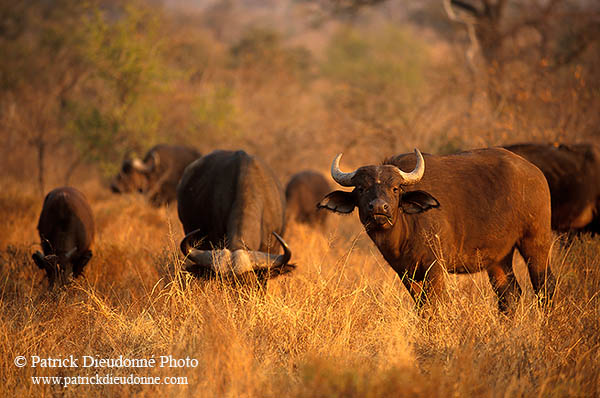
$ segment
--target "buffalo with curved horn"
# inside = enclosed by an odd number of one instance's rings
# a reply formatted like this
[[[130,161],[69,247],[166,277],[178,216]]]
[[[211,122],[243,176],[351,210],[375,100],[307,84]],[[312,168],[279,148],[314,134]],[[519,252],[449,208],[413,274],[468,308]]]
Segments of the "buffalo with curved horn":
[[[417,149],[414,154],[399,155],[387,160],[380,166],[365,166],[348,173],[341,172],[339,165],[341,154],[334,159],[331,170],[332,178],[341,185],[355,188],[352,192],[336,191],[328,194],[318,206],[339,213],[350,213],[358,206],[360,219],[366,231],[386,260],[398,274],[418,305],[445,294],[444,273],[469,273],[486,271],[498,298],[499,308],[506,312],[511,301],[519,298],[521,292],[514,275],[512,264],[514,250],[518,249],[526,261],[533,288],[544,302],[553,296],[555,281],[549,266],[549,256],[552,240],[550,224],[550,193],[544,176],[539,169],[519,156],[503,149],[479,149],[446,156],[422,155]],[[408,173],[401,170],[414,170]]]
[[[242,151],[215,151],[188,165],[177,188],[178,198],[178,214],[186,235],[180,246],[183,253],[192,263],[185,268],[189,271],[199,276],[209,277],[217,274],[236,277],[252,273],[261,281],[292,271],[296,266],[289,263],[291,252],[281,237],[284,231],[285,215],[285,202],[282,190],[272,171],[260,160]],[[272,235],[283,248],[284,253],[280,255],[273,254],[276,248]]]
[[[196,230],[185,236],[180,245],[181,251],[194,263],[186,269],[191,273],[212,276],[220,274],[232,273],[236,275],[242,275],[248,272],[252,272],[261,278],[267,279],[282,274],[284,269],[289,272],[294,266],[288,263],[291,257],[291,252],[286,242],[275,232],[272,233],[284,250],[284,254],[280,255],[271,254],[259,251],[239,249],[231,251],[227,249],[215,250],[205,250],[195,249],[191,242],[194,237],[201,233],[201,230]]]
[[[390,170],[401,178],[403,182],[402,185],[412,185],[418,183],[424,175],[425,167],[423,156],[419,150],[415,148],[415,155],[417,158],[416,165],[413,171],[409,173],[404,172],[398,168],[392,167]],[[356,186],[352,181],[356,174],[357,170],[347,173],[342,172],[340,169],[340,161],[342,156],[342,152],[335,157],[331,167],[331,174],[334,181],[343,186],[349,187]]]
[[[115,193],[123,193],[136,192],[144,194],[154,206],[159,206],[168,203],[176,199],[176,187],[186,167],[202,155],[196,149],[185,146],[160,144],[151,148],[142,160],[138,158],[124,160],[118,175],[114,177],[111,183],[111,190]]]

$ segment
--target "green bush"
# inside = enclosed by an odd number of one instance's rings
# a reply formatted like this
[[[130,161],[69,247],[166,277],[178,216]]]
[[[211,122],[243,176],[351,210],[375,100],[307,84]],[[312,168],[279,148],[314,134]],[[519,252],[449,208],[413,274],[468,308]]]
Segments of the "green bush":
[[[407,31],[393,26],[388,26],[373,32],[368,32],[346,27],[341,29],[332,39],[327,49],[325,58],[321,66],[322,74],[334,83],[334,89],[328,94],[326,100],[330,107],[344,113],[350,118],[381,132],[387,137],[384,145],[396,147],[395,134],[406,129],[413,117],[425,86],[424,72],[429,61],[424,45]]]
[[[209,135],[214,139],[228,138],[238,135],[239,131],[235,124],[236,110],[233,101],[233,90],[224,86],[218,86],[212,89],[205,90],[197,98],[195,102],[192,106],[194,131],[191,133],[205,136],[204,142]]]
[[[327,51],[327,56],[322,68],[325,75],[331,79],[365,93],[374,95],[382,92],[389,93],[398,93],[413,96],[421,87],[423,83],[423,69],[428,61],[424,44],[420,42],[409,33],[396,27],[389,26],[372,34],[367,34],[352,28],[343,28],[333,37]]]

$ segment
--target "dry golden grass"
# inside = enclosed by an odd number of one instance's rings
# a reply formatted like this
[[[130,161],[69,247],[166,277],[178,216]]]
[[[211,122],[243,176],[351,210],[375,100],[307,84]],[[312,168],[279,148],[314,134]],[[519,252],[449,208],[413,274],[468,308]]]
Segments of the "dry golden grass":
[[[237,288],[218,281],[200,282],[182,273],[178,244],[183,235],[175,207],[154,209],[140,196],[114,196],[97,181],[118,166],[123,151],[138,150],[140,156],[156,142],[195,145],[204,155],[214,149],[243,149],[270,164],[282,182],[304,168],[326,171],[334,155],[343,151],[342,169],[347,170],[417,148],[430,153],[531,141],[598,142],[600,60],[597,41],[572,64],[553,70],[544,59],[516,57],[500,77],[483,68],[473,75],[466,66],[460,37],[447,31],[444,39],[407,21],[391,19],[384,23],[352,18],[351,27],[340,21],[318,30],[295,31],[289,20],[275,42],[248,35],[240,18],[226,11],[235,1],[204,16],[174,14],[151,6],[153,16],[124,36],[113,30],[115,47],[134,63],[106,65],[114,51],[82,52],[77,37],[99,48],[112,48],[98,37],[72,31],[89,13],[86,7],[67,12],[71,7],[56,7],[47,2],[5,2],[2,14],[8,28],[0,44],[6,52],[0,80],[9,90],[0,97],[0,284],[0,391],[7,396],[371,397],[530,397],[600,396],[600,238],[582,237],[569,244],[555,244],[552,265],[560,283],[554,307],[546,313],[537,308],[521,258],[516,259],[517,274],[525,293],[512,318],[500,315],[486,275],[448,276],[450,297],[431,318],[418,315],[406,290],[363,231],[356,215],[331,218],[324,232],[292,224],[285,235],[299,268],[292,274],[270,281],[266,292]],[[64,290],[48,293],[42,272],[34,265],[30,255],[40,247],[36,227],[43,199],[39,191],[62,185],[68,180],[87,195],[95,215],[97,236],[93,256],[82,277]],[[107,369],[17,368],[12,362],[18,355],[148,358],[164,355],[199,360],[196,368]],[[104,385],[54,386],[33,384],[31,376],[91,376],[98,374],[187,377],[188,384],[174,386]],[[127,107],[104,74],[123,77],[136,99]],[[576,24],[568,24],[543,42],[562,49]],[[107,5],[107,22],[132,21],[115,2],[97,1]],[[232,50],[251,37],[246,55],[260,48],[264,56],[234,58]],[[99,110],[99,122],[73,130],[75,121],[88,121],[87,108]],[[297,52],[294,43],[309,43],[319,49],[310,53]],[[84,76],[71,89],[59,85],[77,75]],[[82,105],[66,113],[65,103]],[[527,55],[516,41],[513,50]]]
[[[82,277],[63,291],[48,293],[42,275],[29,258],[38,243],[35,228],[42,199],[5,180],[0,191],[0,354],[3,365],[0,369],[0,382],[4,396],[136,396],[337,397],[433,397],[598,396],[600,392],[600,241],[585,236],[568,245],[555,245],[553,267],[560,280],[555,306],[545,314],[535,305],[521,260],[515,261],[525,293],[513,317],[499,315],[486,275],[448,276],[451,297],[432,318],[419,317],[406,290],[363,232],[356,216],[332,218],[323,233],[293,224],[285,234],[299,268],[295,273],[270,281],[267,293],[234,287],[218,281],[200,282],[180,272],[181,261],[177,246],[182,234],[175,209],[153,209],[139,196],[112,196],[95,182],[81,186],[91,202],[98,223],[94,256]],[[171,355],[176,358],[197,358],[197,368],[101,369],[15,367],[12,360],[18,355],[51,357],[92,355],[101,358],[147,358]],[[32,384],[31,376],[92,376],[96,374],[187,377],[187,385],[81,385],[68,387]]]

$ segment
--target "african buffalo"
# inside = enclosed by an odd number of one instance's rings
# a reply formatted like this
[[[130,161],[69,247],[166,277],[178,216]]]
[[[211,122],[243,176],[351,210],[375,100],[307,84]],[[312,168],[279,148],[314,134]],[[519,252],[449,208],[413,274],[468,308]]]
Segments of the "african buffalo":
[[[550,196],[547,183],[539,169],[522,158],[504,149],[480,149],[444,156],[422,155],[417,149],[414,154],[402,154],[386,160],[382,165],[361,167],[350,173],[339,171],[340,154],[334,159],[331,170],[332,178],[342,186],[355,187],[352,192],[336,191],[324,197],[319,206],[338,213],[350,213],[358,206],[360,219],[369,236],[408,289],[419,307],[427,299],[436,299],[444,295],[444,269],[451,273],[471,273],[486,270],[493,288],[497,295],[500,310],[507,311],[510,301],[518,299],[521,290],[516,281],[512,267],[513,252],[517,247],[526,261],[534,290],[544,303],[552,297],[555,284],[549,265],[549,254],[552,242],[550,223]]]
[[[143,161],[137,158],[124,160],[121,170],[111,183],[111,190],[115,193],[139,192],[145,194],[153,205],[158,206],[168,203],[176,199],[176,188],[185,168],[195,160],[201,156],[199,152],[192,148],[184,146],[166,145],[156,145],[148,151]]]
[[[287,206],[286,213],[288,219],[301,223],[316,226],[322,226],[325,224],[328,212],[320,211],[316,206],[318,203],[331,189],[328,181],[321,173],[310,170],[306,170],[293,175],[287,184],[285,192]]]
[[[37,228],[40,236],[43,253],[36,251],[32,256],[34,261],[39,268],[46,271],[50,289],[58,279],[61,285],[66,283],[73,277],[79,276],[92,256],[91,248],[94,240],[94,221],[92,211],[83,193],[72,187],[61,187],[53,190],[46,195]]]
[[[285,199],[280,185],[271,170],[260,160],[242,151],[237,152],[217,150],[199,159],[187,167],[177,188],[178,216],[183,225],[185,236],[180,245],[182,251],[193,263],[186,270],[199,276],[209,277],[219,274],[226,277],[239,276],[253,272],[263,284],[270,278],[290,271],[296,266],[288,264],[291,254],[287,246],[280,236],[284,233],[285,211]],[[272,233],[285,250],[283,255],[270,254],[276,249]]]
[[[535,144],[530,143],[507,146],[505,148],[523,157],[535,165],[544,173],[550,189],[552,214],[552,229],[561,232],[589,232],[593,234],[600,233],[600,149],[597,145],[587,144],[564,145],[546,144]]]

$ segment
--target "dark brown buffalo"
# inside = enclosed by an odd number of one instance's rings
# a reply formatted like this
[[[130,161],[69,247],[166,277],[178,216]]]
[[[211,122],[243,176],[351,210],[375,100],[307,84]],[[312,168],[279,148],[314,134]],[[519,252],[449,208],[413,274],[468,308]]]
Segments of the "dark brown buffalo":
[[[507,146],[505,148],[523,157],[533,163],[544,173],[550,189],[552,213],[552,228],[559,232],[590,232],[594,234],[600,233],[600,147],[590,144],[563,145],[547,144],[535,144],[529,143]]]
[[[199,276],[209,277],[218,274],[228,277],[253,273],[263,282],[272,277],[291,271],[296,266],[288,264],[291,254],[288,247],[279,235],[283,235],[285,218],[285,199],[280,185],[273,173],[262,161],[242,151],[215,151],[191,163],[185,170],[178,187],[178,214],[186,235],[180,245],[182,252],[194,263],[186,269]],[[273,254],[276,249],[276,238],[284,249],[284,255]]]
[[[453,273],[471,273],[485,270],[498,297],[500,310],[506,311],[511,300],[519,298],[521,290],[516,281],[512,267],[513,252],[516,247],[526,260],[534,290],[544,301],[552,297],[555,281],[548,264],[552,238],[550,223],[550,194],[545,178],[538,168],[516,155],[503,149],[481,149],[445,156],[422,155],[415,149],[416,157],[412,154],[399,155],[387,160],[381,166],[364,166],[350,173],[340,172],[339,165],[341,154],[336,157],[332,165],[332,178],[343,186],[354,187],[353,192],[335,191],[324,197],[319,206],[338,213],[350,213],[358,206],[360,219],[370,237],[419,305],[425,299],[436,298],[444,294],[444,270]],[[414,170],[407,173],[401,170]]]
[[[49,281],[50,288],[52,288],[57,280],[62,284],[66,283],[73,277],[79,276],[92,256],[91,250],[94,239],[94,223],[92,211],[83,193],[72,187],[60,187],[49,192],[45,198],[37,229],[40,237],[43,254],[37,250],[32,256],[34,261],[40,269],[45,270]]]
[[[286,214],[289,220],[293,220],[300,223],[321,227],[325,224],[328,213],[317,208],[319,201],[329,192],[331,188],[328,181],[321,173],[310,170],[305,170],[292,176],[287,185],[285,191],[287,207]]]
[[[188,165],[201,156],[199,152],[192,148],[183,146],[161,144],[151,148],[142,160],[136,158],[125,160],[118,175],[114,178],[111,184],[111,190],[115,193],[121,193],[138,192],[146,195],[151,203],[156,206],[166,204],[176,199],[176,188],[183,172]]]

